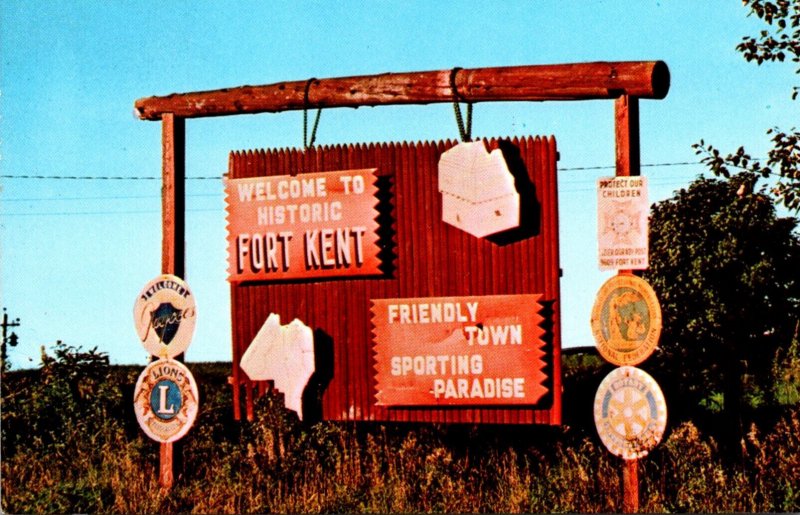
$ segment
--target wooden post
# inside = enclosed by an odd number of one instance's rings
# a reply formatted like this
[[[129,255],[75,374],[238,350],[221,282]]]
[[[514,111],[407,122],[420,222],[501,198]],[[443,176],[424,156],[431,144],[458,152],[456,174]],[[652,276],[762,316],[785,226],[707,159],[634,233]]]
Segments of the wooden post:
[[[624,460],[623,469],[623,496],[622,513],[637,513],[639,510],[639,498],[638,475],[638,459]]]
[[[640,176],[640,148],[639,125],[639,98],[623,95],[615,100],[615,135],[616,157],[616,176]],[[619,270],[617,274],[628,275],[633,274],[633,270]]]
[[[159,485],[164,492],[168,492],[172,488],[174,480],[173,473],[173,443],[161,443],[159,457],[160,457],[159,480]]]
[[[185,212],[185,121],[171,113],[165,113],[162,118],[162,273],[168,273],[184,278]]]
[[[615,100],[615,131],[616,153],[616,176],[640,176],[639,106],[638,98],[624,95]],[[622,513],[636,513],[639,509],[638,459],[623,460],[622,473]],[[619,274],[629,275],[633,274],[633,270],[619,270]]]
[[[185,121],[171,113],[165,113],[162,117],[162,273],[175,275],[184,279],[185,251]],[[160,450],[159,484],[163,491],[168,491],[172,488],[174,479],[173,470],[173,443],[161,443]]]
[[[640,147],[639,124],[639,98],[630,96],[624,95],[615,100],[615,130],[616,152],[616,176],[640,176]]]

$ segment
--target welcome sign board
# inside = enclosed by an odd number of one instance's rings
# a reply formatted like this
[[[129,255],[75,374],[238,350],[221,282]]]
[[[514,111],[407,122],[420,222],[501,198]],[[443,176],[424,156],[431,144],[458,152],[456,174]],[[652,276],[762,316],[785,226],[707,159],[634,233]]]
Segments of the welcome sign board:
[[[379,265],[377,239],[375,169],[364,169],[297,175],[288,175],[227,180],[225,188],[228,217],[229,282],[235,282],[276,280],[377,274]]]

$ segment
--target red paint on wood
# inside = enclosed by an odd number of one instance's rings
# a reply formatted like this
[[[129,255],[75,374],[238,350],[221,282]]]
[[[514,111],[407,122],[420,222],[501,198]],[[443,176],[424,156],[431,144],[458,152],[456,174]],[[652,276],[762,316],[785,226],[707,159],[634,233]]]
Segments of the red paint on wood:
[[[639,120],[639,98],[624,96],[616,99],[614,105],[615,110],[616,176],[640,176],[640,143]],[[633,270],[618,270],[619,274],[632,274]]]
[[[523,201],[521,228],[480,240],[442,222],[437,180],[438,156],[456,142],[378,144],[313,148],[305,152],[294,149],[234,153],[231,157],[230,178],[283,175],[295,171],[306,173],[376,167],[379,189],[381,276],[257,284],[232,284],[232,299],[234,381],[249,391],[253,384],[239,368],[240,358],[270,312],[278,313],[282,320],[300,319],[315,331],[316,373],[306,399],[321,399],[317,407],[322,418],[337,420],[382,420],[389,421],[560,424],[561,416],[558,238],[556,180],[556,152],[554,139],[528,138],[488,142],[489,149],[500,147],[511,163]],[[375,357],[370,311],[372,299],[496,295],[541,294],[548,393],[533,407],[425,408],[413,407],[391,408],[376,405]]]
[[[159,486],[163,491],[167,491],[171,490],[174,481],[173,470],[173,442],[168,443],[161,443],[159,455],[160,460],[159,477]]]
[[[638,98],[623,96],[615,100],[615,130],[616,152],[616,176],[640,176],[640,145],[639,122],[639,109]],[[637,513],[639,509],[638,460],[623,460],[622,471],[622,482],[623,494],[622,513]],[[634,270],[619,270],[618,275],[634,275]]]

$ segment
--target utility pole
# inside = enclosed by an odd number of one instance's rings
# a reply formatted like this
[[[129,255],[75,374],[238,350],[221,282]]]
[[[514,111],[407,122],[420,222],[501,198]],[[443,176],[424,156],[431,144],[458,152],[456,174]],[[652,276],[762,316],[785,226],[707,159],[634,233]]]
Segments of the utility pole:
[[[1,327],[2,327],[2,341],[0,344],[0,371],[5,372],[7,368],[7,345],[14,347],[18,344],[18,336],[12,331],[10,335],[8,335],[8,328],[20,326],[20,322],[19,317],[10,322],[5,308],[3,308],[3,315]]]

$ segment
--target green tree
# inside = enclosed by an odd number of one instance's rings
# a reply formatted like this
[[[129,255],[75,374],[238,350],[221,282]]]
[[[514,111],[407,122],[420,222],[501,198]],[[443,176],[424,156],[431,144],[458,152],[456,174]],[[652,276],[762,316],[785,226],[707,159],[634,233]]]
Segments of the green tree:
[[[743,145],[735,152],[724,155],[718,149],[702,140],[694,146],[697,154],[703,156],[701,161],[705,164],[718,176],[730,177],[732,172],[738,170],[748,171],[764,177],[778,177],[771,191],[790,210],[800,211],[800,134],[795,127],[785,130],[775,127],[766,131],[771,138],[772,145],[765,160],[754,159]],[[788,58],[796,67],[795,73],[800,74],[800,0],[778,0],[773,2],[760,0],[742,0],[745,6],[767,25],[767,29],[761,31],[758,37],[745,36],[735,49],[749,62],[755,62],[759,65],[769,62],[785,62]],[[794,86],[791,98],[796,101],[800,88]]]
[[[797,219],[777,217],[772,197],[752,191],[758,177],[745,171],[728,180],[700,178],[668,200],[653,205],[650,226],[650,267],[644,275],[659,295],[664,320],[659,359],[663,374],[676,388],[676,406],[695,406],[713,399],[722,400],[727,429],[736,431],[741,425],[741,404],[747,385],[750,391],[769,391],[770,370],[777,349],[790,344],[800,312],[800,241],[795,231]]]

